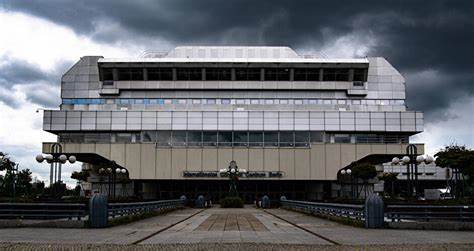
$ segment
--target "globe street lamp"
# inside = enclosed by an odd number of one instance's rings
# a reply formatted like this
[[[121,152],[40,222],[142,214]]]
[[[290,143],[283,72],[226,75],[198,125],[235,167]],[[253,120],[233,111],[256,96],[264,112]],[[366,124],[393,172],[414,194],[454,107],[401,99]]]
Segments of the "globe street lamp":
[[[111,197],[111,191],[112,193],[112,198],[115,198],[116,192],[116,177],[117,175],[124,174],[124,175],[128,172],[127,169],[121,167],[114,161],[110,161],[111,167],[103,168],[103,167],[98,170],[100,176],[101,175],[107,175],[108,177],[107,182],[108,180],[108,197]]]
[[[419,191],[418,184],[418,164],[424,163],[429,164],[434,162],[434,157],[427,155],[426,156],[417,154],[417,149],[415,145],[411,144],[406,148],[407,155],[400,158],[398,157],[394,157],[391,162],[392,165],[406,165],[407,171],[407,196],[417,196]]]
[[[45,161],[50,164],[50,188],[54,182],[61,182],[61,165],[67,163],[69,160],[69,163],[74,164],[76,161],[76,157],[72,155],[68,156],[62,153],[62,147],[59,143],[55,143],[51,145],[51,154],[38,154],[35,158],[38,163],[41,163]]]
[[[228,168],[226,169],[220,169],[219,171],[221,175],[221,176],[226,175],[229,177],[230,184],[229,185],[229,196],[235,197],[238,196],[237,187],[237,182],[240,175],[248,173],[247,172],[247,170],[243,169],[239,169],[235,161],[233,159],[229,164]]]
[[[350,177],[351,193],[351,199],[355,198],[354,197],[353,186],[353,176],[351,175],[352,173],[351,169],[344,169],[340,171],[340,173],[342,176],[346,176]]]

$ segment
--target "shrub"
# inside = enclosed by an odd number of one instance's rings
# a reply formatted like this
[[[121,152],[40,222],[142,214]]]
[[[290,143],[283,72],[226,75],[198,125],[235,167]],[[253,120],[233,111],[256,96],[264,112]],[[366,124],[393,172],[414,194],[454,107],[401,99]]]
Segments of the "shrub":
[[[220,206],[223,208],[241,208],[245,205],[244,204],[243,200],[239,197],[226,197],[220,200]]]

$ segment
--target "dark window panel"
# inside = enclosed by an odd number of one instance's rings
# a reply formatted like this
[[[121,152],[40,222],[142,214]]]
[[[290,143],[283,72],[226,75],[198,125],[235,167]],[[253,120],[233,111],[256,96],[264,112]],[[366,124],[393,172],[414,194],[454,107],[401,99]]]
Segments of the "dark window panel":
[[[337,69],[336,72],[336,81],[349,81],[349,69]]]
[[[201,81],[202,79],[202,69],[200,68],[177,68],[177,80],[181,80],[184,81],[188,80],[195,81]]]
[[[335,81],[336,79],[336,69],[326,68],[324,69],[323,70],[323,81]]]
[[[264,132],[264,145],[267,146],[278,146],[278,132]]]
[[[367,69],[354,69],[354,72],[353,81],[359,81],[366,82],[367,80]]]
[[[279,146],[284,147],[289,147],[294,146],[294,132],[282,132],[284,131],[280,132],[279,142]]]
[[[294,71],[294,81],[319,81],[319,72],[320,70],[316,68],[295,68]]]
[[[350,141],[351,137],[350,134],[334,134],[334,143],[350,143],[351,139]]]
[[[287,68],[266,68],[265,71],[265,81],[289,81],[290,77],[290,70]]]
[[[141,141],[144,142],[156,142],[157,140],[157,135],[156,131],[142,131],[141,134]]]
[[[232,146],[232,132],[218,132],[218,145],[221,146]]]
[[[263,133],[261,132],[249,132],[249,145],[252,146],[263,146]]]
[[[148,80],[155,81],[161,81],[159,80],[169,81],[173,80],[173,77],[172,68],[147,68]]]
[[[233,145],[236,146],[248,146],[248,132],[235,132],[233,133],[234,139]]]
[[[207,132],[209,131],[205,131],[204,133],[203,131],[203,145],[206,146],[217,146],[217,132],[213,131]]]
[[[157,145],[160,146],[171,146],[171,131],[158,131],[157,134]]]
[[[101,68],[102,74],[102,81],[111,81],[115,80],[113,78],[113,68]]]
[[[324,142],[324,134],[323,132],[315,131],[311,131],[310,134],[310,142]]]
[[[231,68],[206,68],[206,80],[217,81],[226,81],[231,80]]]
[[[188,145],[191,146],[202,146],[202,132],[200,131],[188,131],[187,136]]]
[[[239,81],[260,81],[261,79],[261,69],[259,68],[237,68],[235,69],[236,75],[236,80]]]
[[[186,141],[187,143],[186,136],[186,131],[172,131],[172,145],[175,146],[186,146]]]

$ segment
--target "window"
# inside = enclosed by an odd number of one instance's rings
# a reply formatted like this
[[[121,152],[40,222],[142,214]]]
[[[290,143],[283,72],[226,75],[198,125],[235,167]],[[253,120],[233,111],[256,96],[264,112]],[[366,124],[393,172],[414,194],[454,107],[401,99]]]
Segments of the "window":
[[[234,132],[233,135],[234,137],[233,146],[248,146],[248,133],[246,132]]]
[[[325,68],[327,69],[323,69],[323,81],[349,81],[349,69]]]
[[[166,80],[168,81],[173,80],[173,75],[172,68],[147,68],[148,80],[153,81]]]
[[[320,69],[314,68],[295,68],[294,71],[294,81],[319,81],[319,75]]]
[[[227,80],[231,80],[231,68],[206,68],[206,80],[217,81]]]
[[[111,68],[101,68],[102,76],[102,81],[112,81],[114,80],[113,75],[113,69]]]
[[[223,99],[222,98],[221,103],[227,105],[231,103],[230,99]]]
[[[156,142],[157,140],[157,135],[156,131],[142,131],[141,134],[141,138],[142,142]]]
[[[263,133],[261,132],[249,132],[249,146],[259,147],[263,146]]]
[[[366,82],[367,80],[367,69],[354,69],[354,72],[353,81],[357,81]]]
[[[290,77],[290,72],[288,68],[266,68],[265,71],[265,81],[289,81]]]
[[[290,147],[294,146],[294,132],[280,132],[279,142],[279,146],[282,147]]]
[[[157,134],[157,146],[171,146],[171,131],[158,131]]]
[[[143,69],[141,68],[118,68],[118,80],[125,81],[131,80],[142,81],[144,80],[143,75]]]
[[[334,134],[334,143],[350,143],[351,141],[351,136],[348,134]]]
[[[236,79],[238,81],[260,81],[261,79],[261,69],[259,68],[237,68],[235,69]]]
[[[278,145],[278,132],[264,132],[264,146],[272,146],[277,147]]]
[[[218,146],[232,146],[232,132],[218,132]]]
[[[188,146],[202,146],[202,132],[200,131],[189,131],[188,130],[187,135]]]
[[[315,143],[325,142],[324,141],[324,133],[319,131],[311,131],[310,134],[310,142]]]
[[[172,134],[172,145],[175,146],[186,146],[186,131],[173,131]]]
[[[309,146],[309,132],[307,132],[295,131],[295,147],[305,147]]]
[[[132,134],[130,133],[117,133],[115,136],[115,142],[118,143],[128,143],[132,142]]]
[[[209,131],[211,132],[203,132],[203,146],[217,146],[217,132],[213,131],[215,132]]]
[[[202,69],[200,68],[177,68],[177,80],[182,80],[187,81],[185,80],[197,81],[201,81],[202,79]]]

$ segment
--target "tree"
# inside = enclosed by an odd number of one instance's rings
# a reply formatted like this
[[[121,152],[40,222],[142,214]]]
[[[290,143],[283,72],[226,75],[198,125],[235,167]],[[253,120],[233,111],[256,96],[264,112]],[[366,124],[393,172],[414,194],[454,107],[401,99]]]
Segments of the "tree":
[[[83,181],[86,182],[88,177],[90,176],[90,172],[88,171],[83,170],[79,172],[76,171],[72,172],[71,177],[73,179],[75,179],[79,181]]]
[[[375,178],[377,174],[376,169],[374,165],[369,163],[359,163],[357,164],[351,168],[352,172],[352,175],[356,178],[360,179],[363,181],[363,185],[361,189],[364,189],[364,193],[367,198],[367,184],[369,179]]]
[[[453,190],[456,197],[460,197],[464,196],[464,181],[468,178],[468,184],[472,186],[474,179],[474,151],[463,146],[453,144],[446,147],[435,154],[436,160],[436,165],[445,168],[450,168],[454,171],[453,174],[454,184]],[[461,180],[461,187],[458,186],[458,181]]]
[[[398,173],[383,173],[378,179],[383,181],[387,183],[390,183],[391,187],[389,195],[392,196],[394,195],[394,185],[395,183],[398,179]]]
[[[10,158],[7,153],[0,152],[0,171],[5,171],[5,175],[0,177],[0,195],[9,197],[13,197],[17,195],[26,196],[31,195],[32,189],[31,180],[32,182],[31,173],[30,169],[26,169],[18,171],[18,163],[14,162]]]

